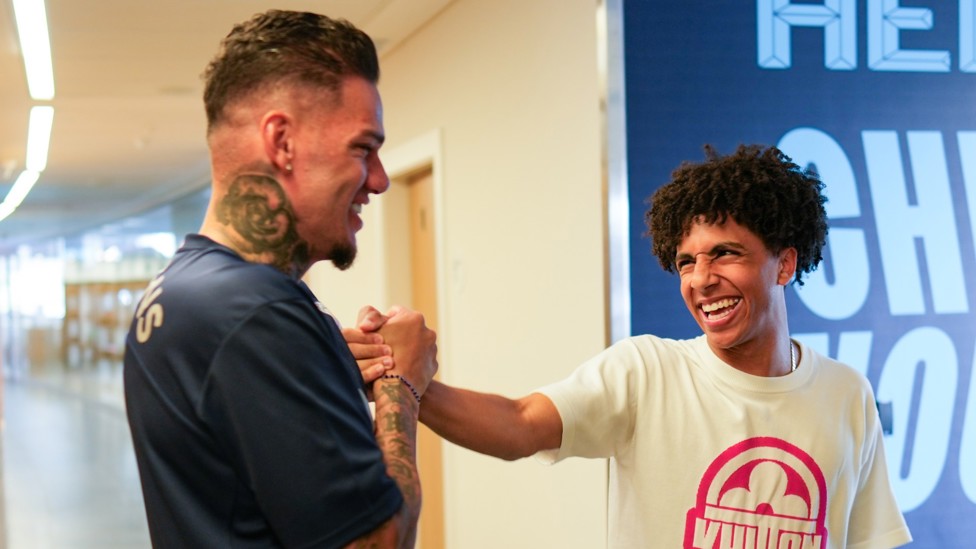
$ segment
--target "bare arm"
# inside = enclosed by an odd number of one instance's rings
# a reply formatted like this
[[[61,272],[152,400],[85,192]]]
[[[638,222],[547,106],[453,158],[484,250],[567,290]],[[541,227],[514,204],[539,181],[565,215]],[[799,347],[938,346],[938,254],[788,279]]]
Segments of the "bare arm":
[[[562,424],[557,409],[547,397],[537,393],[515,400],[500,396],[455,388],[432,380],[424,397],[420,412],[420,420],[442,437],[454,443],[475,451],[508,460],[530,456],[539,451],[560,447],[562,435]],[[360,312],[356,329],[345,330],[344,335],[359,362],[366,384],[376,377],[371,367],[377,359],[383,358],[380,345],[369,345],[376,342],[368,337],[382,326],[389,318],[372,307],[366,306]]]
[[[422,498],[416,462],[416,439],[418,404],[409,390],[395,379],[378,379],[375,384],[376,417],[375,434],[386,464],[387,472],[399,486],[405,502],[392,517],[373,531],[349,544],[348,548],[413,548],[415,544],[417,523],[419,516]]]
[[[539,451],[560,447],[562,435],[562,422],[556,407],[548,397],[537,392],[516,400],[500,396],[456,388],[433,381],[425,394],[420,411],[420,420],[442,437],[454,443],[475,451],[508,460],[514,460],[532,455]]]
[[[391,347],[397,358],[396,366],[387,371],[387,375],[400,377],[381,377],[372,382],[376,408],[374,432],[390,477],[398,484],[405,503],[394,516],[372,532],[352,543],[348,547],[381,547],[414,548],[422,498],[416,459],[416,439],[419,405],[415,392],[422,394],[436,371],[436,334],[425,326],[421,315],[412,311],[401,311],[392,316],[382,329],[383,338]]]

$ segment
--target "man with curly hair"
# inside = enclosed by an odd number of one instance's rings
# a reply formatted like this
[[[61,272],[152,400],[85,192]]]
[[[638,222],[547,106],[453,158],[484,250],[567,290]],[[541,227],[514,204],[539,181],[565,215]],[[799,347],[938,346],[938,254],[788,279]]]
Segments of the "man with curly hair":
[[[827,233],[824,186],[814,173],[803,171],[775,147],[741,146],[732,155],[721,156],[708,146],[704,163],[683,163],[653,196],[646,218],[654,253],[665,270],[678,273],[683,301],[703,332],[698,338],[677,341],[644,334],[620,341],[582,365],[570,377],[517,400],[432,383],[421,406],[421,420],[449,440],[473,450],[510,460],[536,454],[551,462],[573,456],[610,459],[609,548],[845,548],[891,548],[912,540],[888,483],[881,429],[872,389],[863,375],[790,338],[784,288],[818,266]]]
[[[212,196],[199,234],[190,234],[165,270],[152,281],[137,307],[126,345],[124,364],[125,398],[154,548],[307,547],[413,547],[422,497],[416,462],[416,432],[420,398],[437,367],[435,337],[417,313],[396,309],[379,334],[397,349],[397,365],[367,371],[375,401],[375,424],[368,404],[360,371],[332,316],[300,279],[316,261],[329,260],[342,270],[354,261],[361,210],[390,184],[377,153],[384,140],[377,55],[371,38],[347,22],[312,13],[270,10],[234,27],[207,69],[204,95],[212,173]]]

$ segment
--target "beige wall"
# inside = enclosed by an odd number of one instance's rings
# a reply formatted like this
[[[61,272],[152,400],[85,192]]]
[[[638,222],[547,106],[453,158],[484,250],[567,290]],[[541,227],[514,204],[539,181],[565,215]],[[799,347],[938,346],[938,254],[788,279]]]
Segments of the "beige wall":
[[[409,39],[383,57],[381,82],[388,142],[382,152],[399,159],[418,139],[432,145],[436,157],[435,192],[440,223],[441,377],[449,384],[519,397],[541,385],[564,377],[585,359],[603,349],[605,342],[603,223],[601,172],[601,125],[597,71],[596,2],[592,0],[457,0]],[[531,458],[510,464],[447,444],[445,448],[447,547],[468,549],[510,547],[594,548],[605,544],[606,466],[603,461],[571,460],[548,468]],[[356,309],[365,302],[386,308],[394,291],[385,277],[382,196],[367,208],[357,264],[344,274],[322,264],[308,278],[313,289],[346,325],[354,322]]]

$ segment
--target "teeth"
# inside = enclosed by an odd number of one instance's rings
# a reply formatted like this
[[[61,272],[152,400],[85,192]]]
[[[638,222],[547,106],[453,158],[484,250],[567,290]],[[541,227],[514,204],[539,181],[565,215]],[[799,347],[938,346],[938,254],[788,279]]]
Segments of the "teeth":
[[[352,211],[357,214],[361,213],[362,209],[362,204],[353,204],[352,207]]]
[[[713,303],[707,304],[703,304],[700,308],[706,313],[711,313],[715,311],[736,305],[742,299],[738,298],[728,298]]]

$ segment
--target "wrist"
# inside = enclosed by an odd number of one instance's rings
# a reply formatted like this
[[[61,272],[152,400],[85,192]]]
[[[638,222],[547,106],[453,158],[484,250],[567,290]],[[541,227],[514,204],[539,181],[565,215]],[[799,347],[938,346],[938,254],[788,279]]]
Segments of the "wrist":
[[[381,375],[381,379],[387,379],[396,380],[406,387],[416,400],[417,403],[420,404],[422,396],[416,389],[413,384],[402,375],[398,374],[388,374]]]

